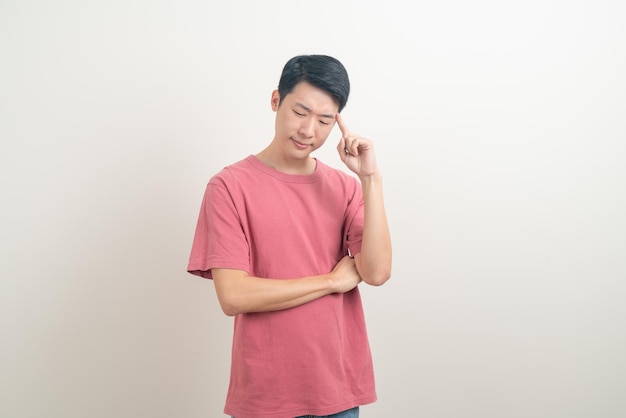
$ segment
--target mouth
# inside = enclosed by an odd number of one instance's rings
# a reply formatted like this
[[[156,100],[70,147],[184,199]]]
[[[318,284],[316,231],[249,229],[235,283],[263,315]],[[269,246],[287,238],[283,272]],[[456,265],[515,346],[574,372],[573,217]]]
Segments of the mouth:
[[[306,144],[298,141],[292,138],[291,139],[292,141],[297,148],[302,150],[307,149],[312,145],[310,144]]]

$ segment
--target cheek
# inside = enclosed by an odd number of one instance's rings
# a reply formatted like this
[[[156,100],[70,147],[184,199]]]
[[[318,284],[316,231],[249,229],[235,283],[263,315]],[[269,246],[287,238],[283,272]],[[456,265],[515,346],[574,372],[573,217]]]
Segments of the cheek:
[[[332,125],[327,125],[329,126],[323,125],[318,128],[317,134],[320,139],[324,139],[325,140],[330,134],[332,130]]]
[[[300,125],[300,120],[290,115],[283,115],[282,122],[284,127],[288,130],[295,130],[299,129]]]
[[[284,132],[289,132],[293,131],[298,128],[297,127],[293,119],[283,114],[279,114],[276,119],[276,127],[277,131]]]
[[[325,143],[329,136],[332,130],[332,127],[320,127],[322,128],[318,129],[316,134],[317,140],[316,148],[320,147]]]

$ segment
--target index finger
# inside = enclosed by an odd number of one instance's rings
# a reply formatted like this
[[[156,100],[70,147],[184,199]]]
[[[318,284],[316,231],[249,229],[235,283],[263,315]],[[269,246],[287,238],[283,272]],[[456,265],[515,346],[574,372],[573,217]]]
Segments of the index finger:
[[[337,113],[336,118],[337,123],[341,132],[343,137],[345,138],[349,136],[350,132],[339,113]]]

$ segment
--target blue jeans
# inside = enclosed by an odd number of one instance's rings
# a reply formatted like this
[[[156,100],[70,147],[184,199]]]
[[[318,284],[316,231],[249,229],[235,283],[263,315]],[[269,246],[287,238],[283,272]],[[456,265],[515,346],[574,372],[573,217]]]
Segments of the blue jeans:
[[[359,407],[355,407],[355,408],[350,409],[339,413],[321,417],[320,416],[308,415],[297,417],[295,418],[358,418],[359,414]]]
[[[320,416],[308,415],[297,417],[294,418],[358,418],[359,416],[359,407],[356,407],[336,414],[325,416]],[[236,417],[231,417],[234,418]]]

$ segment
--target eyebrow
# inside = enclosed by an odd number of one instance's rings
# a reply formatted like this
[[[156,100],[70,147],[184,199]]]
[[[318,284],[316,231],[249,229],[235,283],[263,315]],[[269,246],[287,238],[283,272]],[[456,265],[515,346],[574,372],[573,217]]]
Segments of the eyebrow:
[[[299,102],[295,103],[295,105],[299,107],[308,112],[309,112],[313,113],[311,109],[305,105]],[[325,118],[334,119],[336,115],[332,114],[317,114],[317,116]]]

